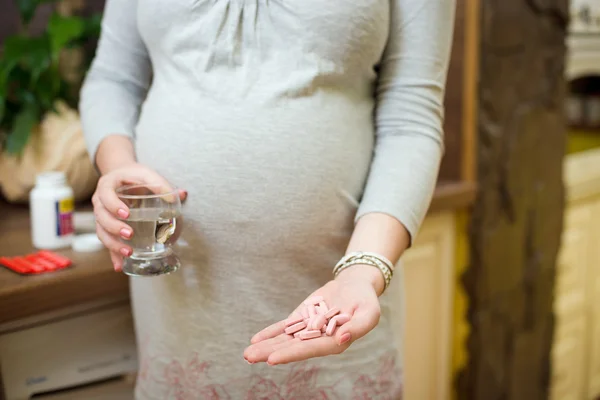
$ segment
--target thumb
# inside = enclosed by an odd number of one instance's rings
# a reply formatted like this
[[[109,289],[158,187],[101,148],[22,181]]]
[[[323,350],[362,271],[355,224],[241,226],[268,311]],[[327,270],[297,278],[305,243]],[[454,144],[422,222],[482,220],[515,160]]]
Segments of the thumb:
[[[356,310],[349,321],[338,328],[335,335],[336,343],[340,345],[348,344],[357,340],[364,336],[378,325],[380,317],[380,309],[378,304],[374,306],[369,307],[363,306]]]

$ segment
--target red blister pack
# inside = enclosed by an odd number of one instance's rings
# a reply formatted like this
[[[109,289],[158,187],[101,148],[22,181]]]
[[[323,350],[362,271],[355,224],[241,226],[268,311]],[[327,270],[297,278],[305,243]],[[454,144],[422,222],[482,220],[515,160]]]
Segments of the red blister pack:
[[[36,253],[23,256],[9,257],[0,257],[0,265],[1,265],[17,273],[24,275],[30,275],[56,271],[67,267],[72,264],[71,260],[63,256],[50,251],[40,251]]]

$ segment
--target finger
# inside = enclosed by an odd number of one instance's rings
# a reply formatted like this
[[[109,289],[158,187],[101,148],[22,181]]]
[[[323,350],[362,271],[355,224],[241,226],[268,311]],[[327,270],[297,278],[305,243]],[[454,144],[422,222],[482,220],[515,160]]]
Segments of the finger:
[[[112,235],[116,236],[120,236],[125,239],[129,239],[133,236],[133,231],[130,226],[114,217],[102,204],[94,207],[94,212],[96,221],[105,231]]]
[[[182,203],[186,200],[188,196],[188,192],[186,190],[180,189],[179,190],[180,200]]]
[[[348,348],[350,344],[338,345],[334,337],[328,336],[323,336],[318,338],[307,340],[296,339],[291,345],[281,347],[273,352],[268,356],[267,363],[271,365],[287,364],[288,363],[301,361],[312,358],[321,357],[334,354],[339,354]]]
[[[251,363],[261,362],[265,362],[272,353],[283,348],[291,345],[301,340],[293,337],[293,336],[283,334],[250,346],[244,351],[244,358]]]
[[[286,320],[282,320],[273,324],[262,330],[253,336],[251,340],[251,344],[255,344],[264,340],[270,339],[282,334],[283,334],[286,326]]]
[[[358,308],[354,313],[350,321],[340,326],[336,331],[334,336],[337,344],[341,346],[352,343],[365,335],[373,329],[378,324],[380,316],[380,309],[378,304],[371,306],[364,305]]]
[[[119,253],[110,252],[111,262],[112,260],[114,270],[118,272],[122,272],[123,257],[118,254]]]
[[[131,247],[123,243],[114,236],[108,233],[101,225],[97,224],[96,227],[96,232],[98,237],[108,250],[126,257],[130,256],[132,251]]]
[[[101,179],[98,184],[98,187],[96,195],[98,199],[96,204],[100,204],[112,215],[122,219],[125,219],[129,217],[129,209],[125,203],[120,200],[115,190],[119,186],[119,182],[115,179]]]

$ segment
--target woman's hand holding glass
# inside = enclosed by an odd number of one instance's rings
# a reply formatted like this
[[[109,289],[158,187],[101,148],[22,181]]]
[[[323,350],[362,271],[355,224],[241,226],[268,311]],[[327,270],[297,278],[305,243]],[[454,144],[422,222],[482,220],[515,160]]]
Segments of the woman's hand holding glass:
[[[123,258],[131,255],[133,250],[131,246],[123,242],[132,238],[134,234],[133,230],[125,221],[130,215],[130,209],[118,196],[117,189],[126,185],[137,184],[146,184],[160,187],[164,185],[165,191],[172,187],[167,180],[151,169],[139,163],[131,163],[112,170],[105,174],[99,179],[96,190],[92,198],[96,223],[97,236],[108,249],[115,270],[120,271],[123,264]],[[180,189],[179,194],[181,201],[186,200],[187,192]]]

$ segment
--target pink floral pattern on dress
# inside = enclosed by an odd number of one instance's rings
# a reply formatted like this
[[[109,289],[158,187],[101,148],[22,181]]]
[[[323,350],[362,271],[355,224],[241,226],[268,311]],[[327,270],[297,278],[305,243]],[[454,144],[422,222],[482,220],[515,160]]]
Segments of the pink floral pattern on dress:
[[[398,400],[402,395],[395,392],[399,391],[393,387],[397,379],[396,374],[395,358],[391,356],[387,356],[382,358],[378,371],[372,375],[361,374],[354,382],[352,393],[352,400]]]
[[[276,381],[269,378],[255,374],[221,383],[209,375],[211,363],[201,361],[198,353],[192,352],[187,360],[181,360],[170,358],[144,355],[140,362],[137,385],[149,387],[147,391],[157,398],[173,400],[329,400],[400,400],[402,396],[401,374],[396,364],[396,357],[387,355],[380,358],[378,368],[371,373],[362,372],[358,374],[351,373],[339,381],[329,385],[318,384],[320,375],[326,372],[319,367],[306,362],[293,364],[284,379]],[[351,387],[352,398],[346,394]]]

